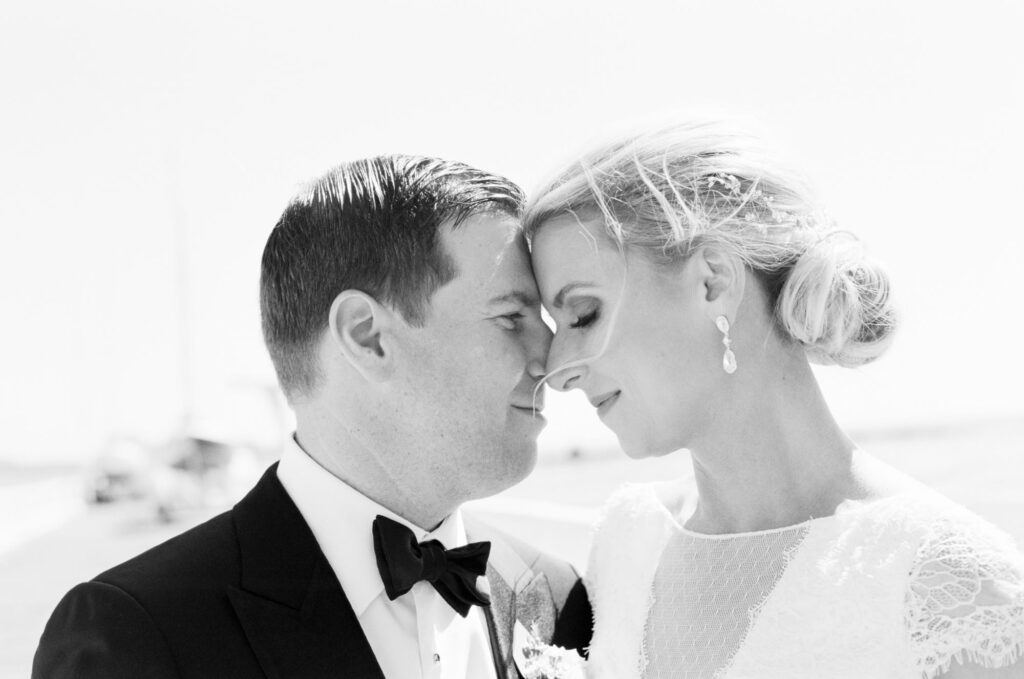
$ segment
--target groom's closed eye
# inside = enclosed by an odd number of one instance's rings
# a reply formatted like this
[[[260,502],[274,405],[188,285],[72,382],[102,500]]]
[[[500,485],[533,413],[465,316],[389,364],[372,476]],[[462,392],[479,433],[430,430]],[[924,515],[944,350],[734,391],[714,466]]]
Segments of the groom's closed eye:
[[[512,313],[506,314],[496,317],[500,326],[509,331],[516,331],[520,329],[522,320],[526,317],[523,313],[517,311]]]
[[[539,320],[540,314],[540,301],[538,295],[530,291],[516,290],[489,299],[489,306],[503,308],[505,312],[491,317],[500,327],[511,332],[522,330],[522,325],[529,315],[536,315]]]
[[[542,307],[538,302],[537,304],[521,306],[516,308],[492,317],[493,319],[497,320],[499,325],[509,331],[518,331],[523,330],[525,324],[534,321],[538,324],[544,324],[542,317]]]

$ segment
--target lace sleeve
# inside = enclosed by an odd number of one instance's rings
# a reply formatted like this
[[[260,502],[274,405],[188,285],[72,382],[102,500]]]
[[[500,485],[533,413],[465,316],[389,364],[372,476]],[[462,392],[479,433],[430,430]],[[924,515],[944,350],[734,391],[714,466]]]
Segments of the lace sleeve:
[[[948,670],[952,659],[972,662],[984,667],[997,668],[1013,664],[1024,652],[1024,560],[1009,537],[979,519],[968,523],[946,520],[933,524],[918,550],[906,595],[906,619],[915,667],[925,679],[931,679]]]

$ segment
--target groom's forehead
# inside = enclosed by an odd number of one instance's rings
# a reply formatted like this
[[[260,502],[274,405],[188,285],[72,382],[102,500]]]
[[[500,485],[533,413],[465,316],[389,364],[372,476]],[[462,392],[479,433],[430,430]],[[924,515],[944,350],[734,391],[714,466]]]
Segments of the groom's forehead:
[[[511,216],[486,214],[468,219],[457,227],[445,229],[442,233],[442,244],[455,265],[456,275],[454,282],[460,287],[473,290],[481,296],[491,297],[518,294],[535,294],[536,286],[526,244],[518,221]]]

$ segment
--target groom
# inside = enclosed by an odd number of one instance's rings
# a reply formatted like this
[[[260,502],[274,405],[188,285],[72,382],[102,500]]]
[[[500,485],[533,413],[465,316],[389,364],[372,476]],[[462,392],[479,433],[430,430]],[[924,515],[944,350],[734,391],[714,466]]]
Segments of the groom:
[[[550,341],[518,222],[523,197],[517,186],[500,177],[454,162],[410,156],[384,156],[342,165],[322,177],[293,199],[269,237],[262,260],[261,302],[264,339],[298,424],[277,465],[231,510],[69,591],[42,633],[32,677],[240,677],[495,678],[518,677],[512,651],[515,623],[538,629],[543,641],[579,649],[589,643],[591,617],[585,591],[572,567],[474,522],[459,510],[462,502],[494,494],[522,480],[534,467],[542,404],[535,392]]]

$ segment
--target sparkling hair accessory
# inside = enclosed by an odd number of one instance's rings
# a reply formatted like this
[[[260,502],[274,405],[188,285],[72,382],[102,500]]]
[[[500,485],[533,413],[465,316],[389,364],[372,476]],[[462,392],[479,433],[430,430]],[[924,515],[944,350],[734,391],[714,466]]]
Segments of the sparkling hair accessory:
[[[691,120],[645,130],[609,141],[575,159],[536,190],[524,216],[525,234],[531,239],[553,216],[586,213],[604,218],[604,235],[621,249],[643,254],[656,264],[672,266],[703,247],[716,247],[735,256],[764,283],[769,308],[782,332],[803,347],[810,362],[853,367],[875,361],[890,345],[898,320],[891,296],[889,279],[883,267],[865,257],[855,237],[839,229],[822,207],[803,178],[778,159],[778,154],[740,126],[721,121]]]

